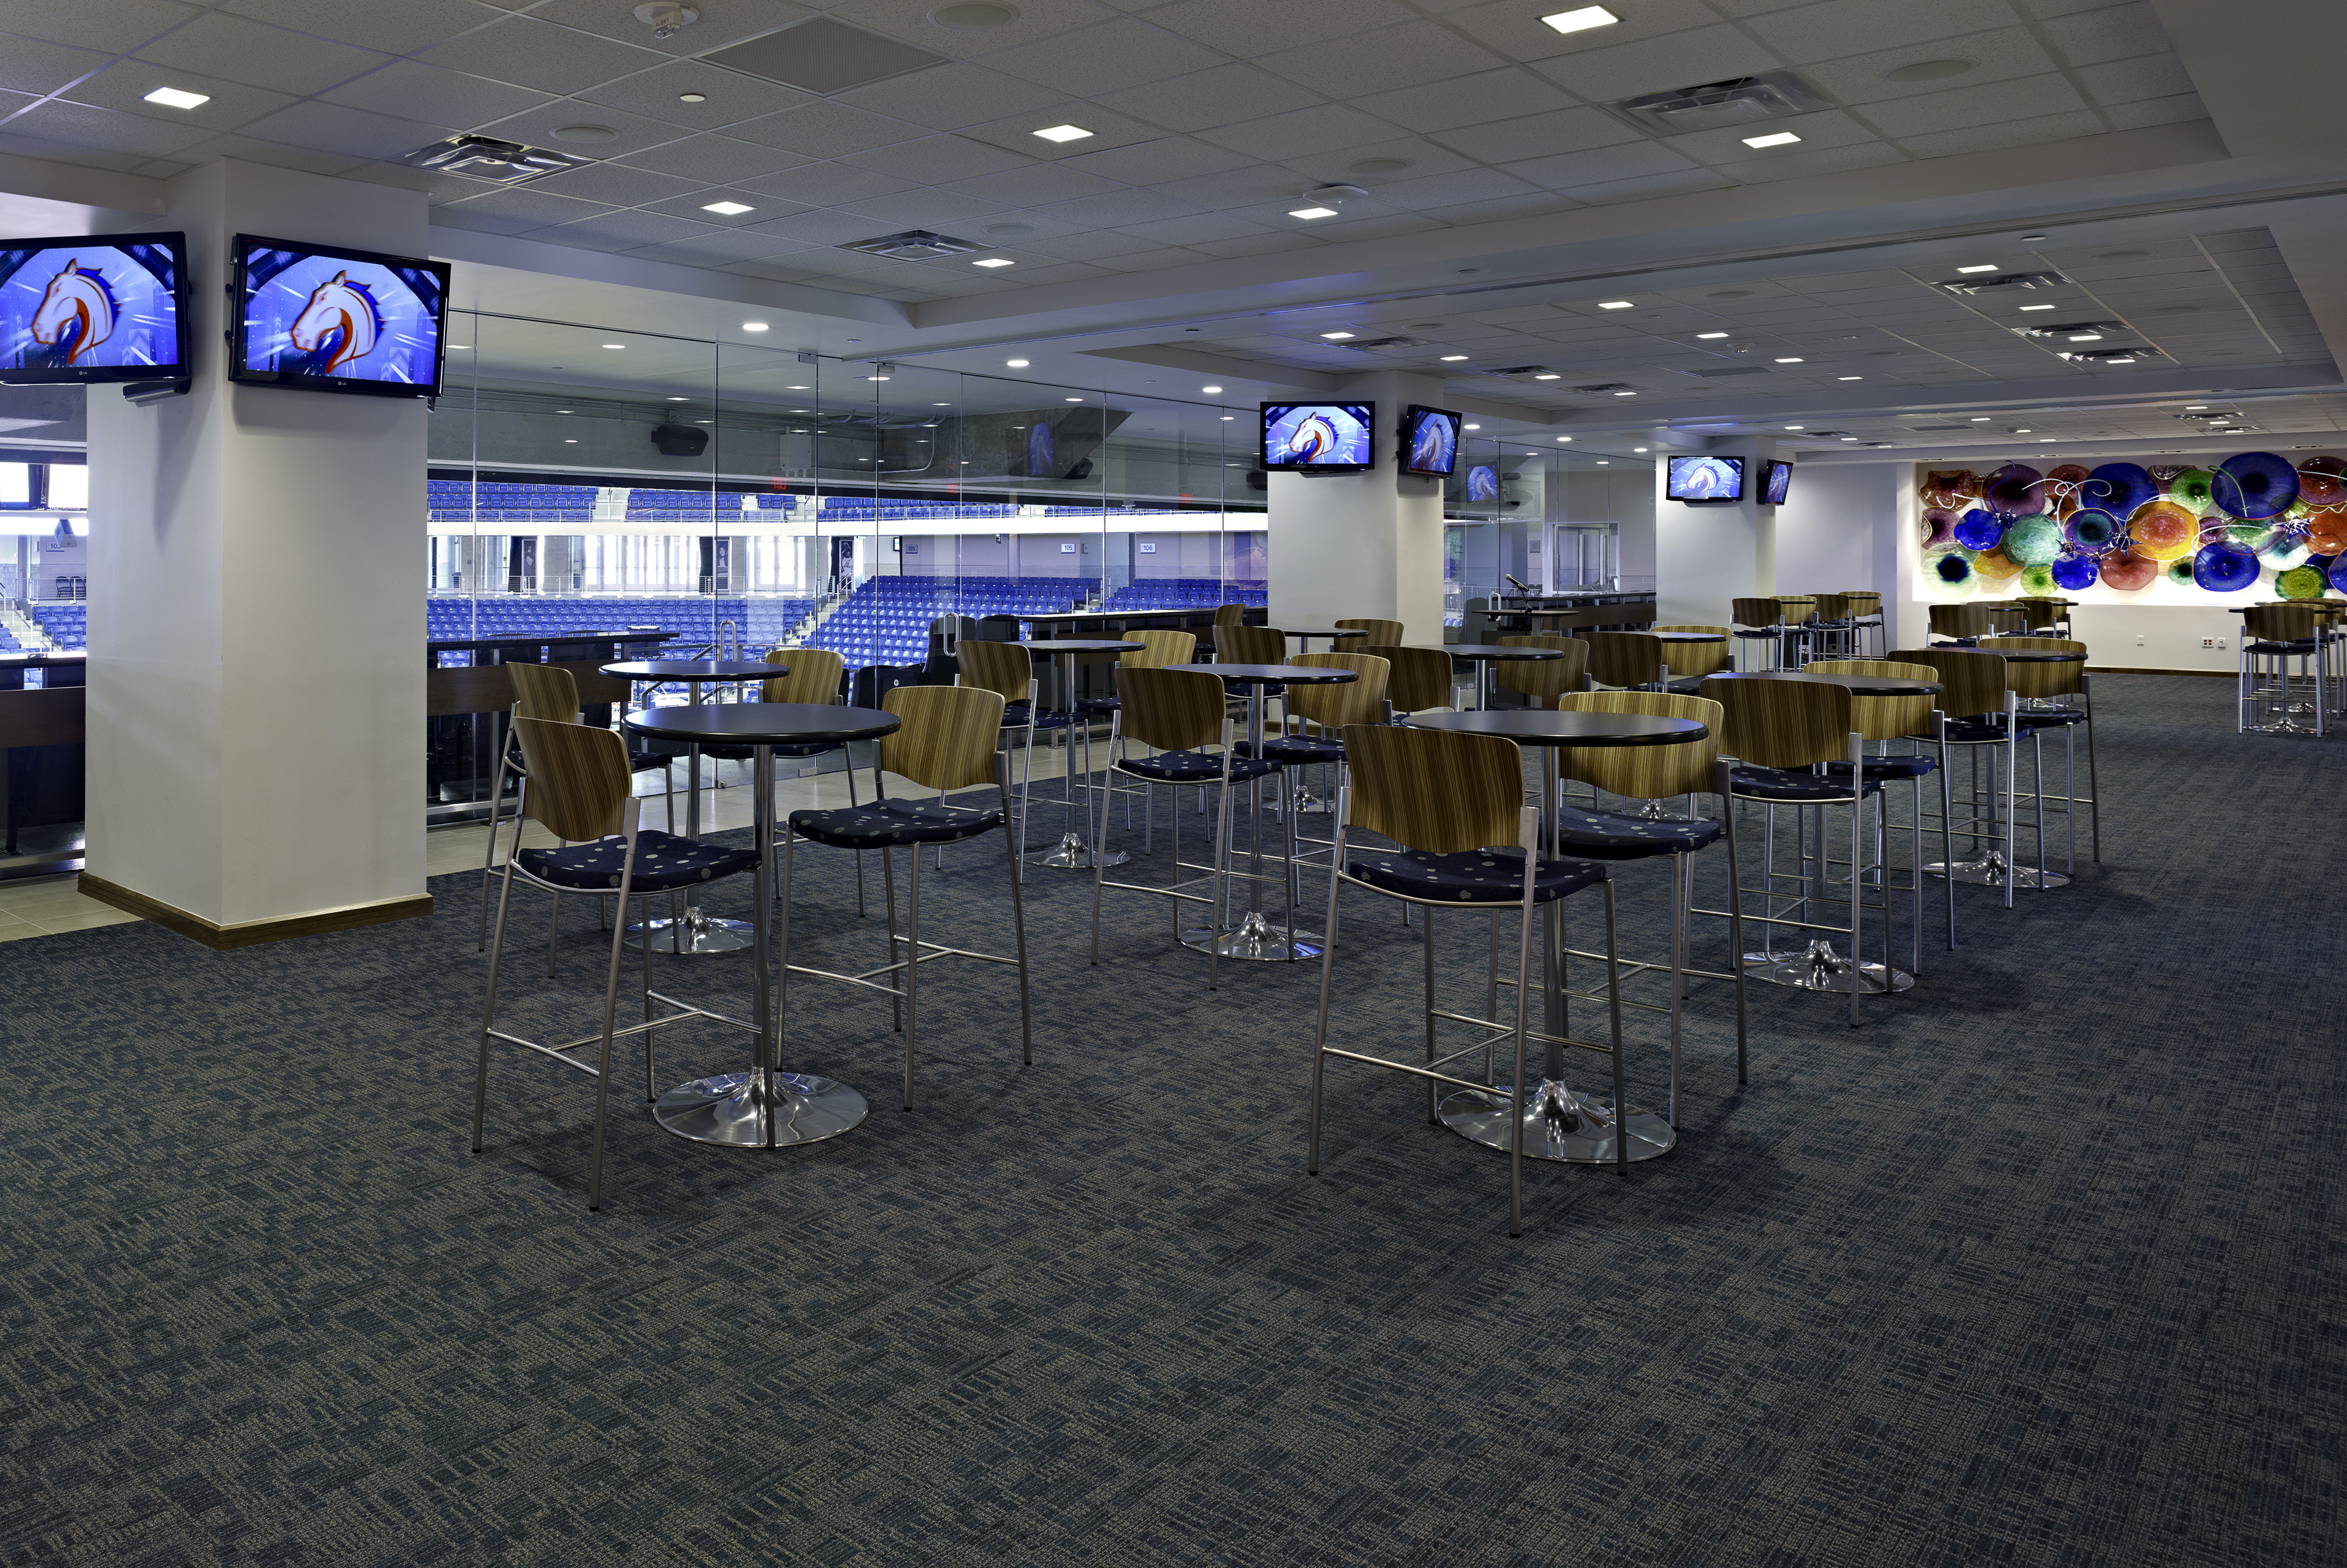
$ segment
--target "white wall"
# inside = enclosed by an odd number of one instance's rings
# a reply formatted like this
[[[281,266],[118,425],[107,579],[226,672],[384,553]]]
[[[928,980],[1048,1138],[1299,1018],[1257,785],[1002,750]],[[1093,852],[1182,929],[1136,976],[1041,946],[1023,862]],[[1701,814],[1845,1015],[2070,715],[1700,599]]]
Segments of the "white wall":
[[[1900,615],[1899,529],[1903,497],[1911,495],[1911,464],[1881,463],[1796,465],[1783,506],[1776,508],[1777,591],[1794,593],[1866,589],[1882,593],[1891,648],[1920,646],[1922,620]]]
[[[1399,620],[1409,644],[1439,645],[1442,639],[1443,524],[1440,480],[1400,475],[1395,466],[1398,416],[1409,402],[1440,405],[1440,379],[1384,372],[1349,383],[1330,400],[1375,402],[1374,468],[1362,474],[1314,477],[1276,471],[1268,476],[1269,620],[1273,625],[1327,625],[1334,618],[1362,617]]]
[[[1746,458],[1745,500],[1733,504],[1690,505],[1665,498],[1668,464],[1659,461],[1653,471],[1657,624],[1730,624],[1732,600],[1778,592],[1777,508],[1762,507],[1755,500],[1765,462],[1776,454],[1772,443],[1738,440],[1713,444],[1712,454]]]

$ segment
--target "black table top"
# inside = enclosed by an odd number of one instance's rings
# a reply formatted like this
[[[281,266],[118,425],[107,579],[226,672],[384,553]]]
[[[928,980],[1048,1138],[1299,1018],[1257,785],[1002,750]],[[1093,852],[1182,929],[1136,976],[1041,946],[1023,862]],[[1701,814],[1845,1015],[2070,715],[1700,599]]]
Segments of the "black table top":
[[[1708,680],[1770,680],[1843,686],[1858,696],[1927,696],[1941,693],[1942,687],[1937,682],[1908,678],[1851,673],[1817,673],[1802,671],[1758,671],[1739,672],[1719,671],[1704,679]]]
[[[1280,629],[1285,636],[1302,638],[1340,638],[1351,636],[1366,636],[1365,632],[1359,629],[1346,629],[1331,627],[1284,627]]]
[[[1407,723],[1417,727],[1470,733],[1501,735],[1525,744],[1624,747],[1674,744],[1701,741],[1710,733],[1706,725],[1696,721],[1653,715],[1540,710],[1488,710],[1470,712],[1438,712],[1410,715]]]
[[[1564,658],[1564,653],[1554,650],[1529,647],[1476,644],[1456,644],[1447,646],[1443,651],[1459,659],[1476,660],[1553,660]]]
[[[647,681],[723,681],[771,678],[787,674],[787,666],[754,661],[687,660],[655,660],[610,663],[600,667],[601,674],[616,678]]]
[[[1090,652],[1123,651],[1139,651],[1146,645],[1138,642],[1117,640],[1057,639],[1022,641],[1017,645],[1036,653],[1051,654],[1075,654]]]
[[[1645,633],[1666,642],[1698,643],[1725,642],[1727,639],[1726,633],[1702,632],[1665,631]]]
[[[2019,651],[1983,650],[1989,651],[1995,651],[2009,661],[2017,662],[2084,662],[2087,657],[2085,653],[2055,651]]]
[[[810,703],[716,703],[659,707],[630,712],[626,723],[640,733],[682,743],[724,742],[738,744],[787,744],[817,742],[868,740],[891,734],[902,726],[897,715],[876,710]]]
[[[1359,675],[1355,671],[1332,667],[1230,663],[1188,664],[1165,666],[1174,670],[1215,675],[1226,681],[1242,684],[1272,683],[1308,684],[1322,683],[1343,683],[1358,681]]]

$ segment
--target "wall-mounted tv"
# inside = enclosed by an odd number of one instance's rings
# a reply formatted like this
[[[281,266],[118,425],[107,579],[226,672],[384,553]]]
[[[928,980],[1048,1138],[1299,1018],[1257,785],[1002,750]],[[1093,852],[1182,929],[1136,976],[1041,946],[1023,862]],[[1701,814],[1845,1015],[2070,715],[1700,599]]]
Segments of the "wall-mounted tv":
[[[1407,407],[1399,432],[1399,466],[1404,473],[1448,478],[1455,472],[1461,414],[1412,404]]]
[[[1477,465],[1470,467],[1466,477],[1465,497],[1469,503],[1497,502],[1501,499],[1499,477],[1495,466]]]
[[[1675,457],[1668,458],[1665,497],[1689,504],[1721,504],[1740,501],[1743,496],[1745,459],[1737,456]]]
[[[239,234],[234,242],[231,379],[314,390],[405,397],[433,397],[439,395],[449,268],[443,262]]]
[[[1312,473],[1363,472],[1374,467],[1373,436],[1375,405],[1343,403],[1265,403],[1260,405],[1262,465],[1266,470]]]
[[[1765,463],[1760,505],[1782,506],[1787,498],[1793,465],[1786,461],[1771,459]]]
[[[190,363],[188,249],[183,232],[160,232],[0,241],[0,384],[157,381],[188,374]]]

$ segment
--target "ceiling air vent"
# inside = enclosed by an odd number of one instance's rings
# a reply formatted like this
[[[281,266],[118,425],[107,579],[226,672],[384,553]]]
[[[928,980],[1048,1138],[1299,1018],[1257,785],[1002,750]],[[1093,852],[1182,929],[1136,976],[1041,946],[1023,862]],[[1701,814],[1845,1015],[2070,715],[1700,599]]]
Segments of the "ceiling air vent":
[[[464,135],[425,146],[396,157],[389,161],[501,185],[513,185],[539,177],[588,165],[595,160],[583,156],[538,149],[477,135]]]
[[[2134,347],[2100,350],[2065,351],[2057,356],[2073,362],[2095,364],[2127,364],[2142,360],[2158,357],[2158,351],[2148,347]]]
[[[1778,71],[1639,96],[1613,105],[1616,112],[1643,128],[1668,136],[1712,128],[1739,127],[1764,120],[1788,118],[1831,108],[1829,102],[1791,72]]]
[[[844,244],[840,248],[863,253],[907,261],[923,261],[969,253],[982,248],[970,242],[926,231],[913,230],[895,234]]]
[[[2091,321],[2077,323],[2016,327],[2013,329],[2017,334],[2031,338],[2048,339],[2086,333],[2097,334],[2125,333],[2131,330],[2124,323],[2114,321]]]
[[[1420,345],[1425,340],[1403,335],[1395,335],[1345,343],[1338,346],[1355,350],[1386,349]]]
[[[1592,395],[1605,395],[1636,390],[1628,384],[1621,383],[1609,383],[1581,385],[1574,388],[1576,392]]]
[[[1549,368],[1543,364],[1526,364],[1511,367],[1493,367],[1483,370],[1481,374],[1496,376],[1522,376],[1546,374]]]
[[[1962,296],[2024,292],[2065,286],[2067,281],[2055,272],[2019,272],[1993,278],[1974,279],[1969,278],[1942,282],[1937,285],[1950,293]]]
[[[727,46],[702,57],[709,63],[818,95],[829,95],[946,62],[948,57],[906,42],[865,31],[827,16],[815,15],[792,26]]]

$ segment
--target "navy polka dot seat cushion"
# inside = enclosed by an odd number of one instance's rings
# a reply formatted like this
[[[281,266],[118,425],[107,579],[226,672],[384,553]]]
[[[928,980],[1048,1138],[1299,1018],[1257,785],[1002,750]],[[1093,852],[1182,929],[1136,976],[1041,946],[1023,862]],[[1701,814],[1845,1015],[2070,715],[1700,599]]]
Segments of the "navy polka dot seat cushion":
[[[999,809],[949,809],[934,801],[884,800],[849,808],[796,811],[788,817],[791,829],[800,835],[828,846],[854,849],[880,848],[901,845],[953,843],[972,837],[999,826],[1003,819]]]
[[[655,830],[641,831],[630,894],[664,892],[734,875],[755,866],[758,857],[754,851],[705,845]],[[625,856],[625,840],[618,835],[599,840],[555,849],[522,849],[518,858],[520,868],[539,880],[559,887],[606,892],[619,889]]]
[[[1470,904],[1520,903],[1522,894],[1522,856],[1518,851],[1475,851],[1450,854],[1398,849],[1367,853],[1348,859],[1347,875],[1375,888],[1416,898]],[[1534,902],[1552,902],[1608,878],[1606,866],[1591,861],[1542,859],[1536,864]]]
[[[1154,782],[1179,784],[1207,784],[1219,782],[1223,776],[1224,759],[1220,754],[1199,752],[1167,752],[1146,757],[1127,757],[1116,762],[1116,770]],[[1235,784],[1262,778],[1276,771],[1276,765],[1269,761],[1235,755],[1230,759],[1230,778]]]
[[[675,756],[632,749],[629,753],[629,764],[631,772],[641,772],[665,769],[667,765],[676,760]]]
[[[1730,770],[1731,791],[1738,796],[1761,800],[1797,803],[1848,799],[1851,791],[1846,777],[1838,779],[1806,771],[1738,765]],[[1880,793],[1881,781],[1869,776],[1862,786],[1867,794]]]
[[[1102,715],[1118,712],[1122,705],[1116,697],[1095,697],[1079,699],[1076,711],[1081,715],[1092,716]]]
[[[1072,715],[1064,712],[1044,710],[1036,712],[1033,716],[1033,727],[1040,732],[1067,727],[1072,723]],[[1007,704],[1001,723],[1002,727],[1025,729],[1030,724],[1030,712],[1027,704]]]
[[[1263,754],[1267,761],[1285,766],[1314,765],[1341,763],[1346,759],[1341,743],[1315,736],[1289,735],[1268,739],[1264,743]],[[1235,749],[1241,756],[1252,756],[1251,743],[1242,742]]]
[[[1577,854],[1607,860],[1623,860],[1699,850],[1717,840],[1725,831],[1719,824],[1705,820],[1681,821],[1653,819],[1568,807],[1559,810],[1557,820],[1562,846]]]

